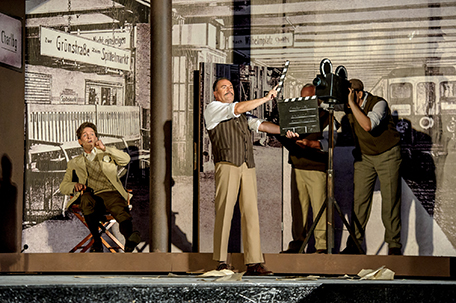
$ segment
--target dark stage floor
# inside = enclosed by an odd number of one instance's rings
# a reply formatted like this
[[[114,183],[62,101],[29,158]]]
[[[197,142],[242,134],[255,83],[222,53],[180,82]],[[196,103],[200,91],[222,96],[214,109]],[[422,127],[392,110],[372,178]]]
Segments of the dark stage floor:
[[[213,277],[201,277],[197,275],[151,275],[113,274],[101,275],[79,274],[49,275],[37,274],[33,275],[11,274],[2,274],[0,278],[0,302],[278,302],[424,302],[456,302],[456,281],[445,280],[397,279],[387,281],[316,277],[308,276],[279,276],[257,277],[241,277],[241,281],[218,281]]]

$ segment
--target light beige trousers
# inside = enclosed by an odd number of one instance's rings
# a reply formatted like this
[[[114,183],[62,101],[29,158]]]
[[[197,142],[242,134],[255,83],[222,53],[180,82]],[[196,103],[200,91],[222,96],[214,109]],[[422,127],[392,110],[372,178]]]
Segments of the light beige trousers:
[[[292,176],[291,188],[292,196],[292,232],[293,240],[298,241],[304,241],[307,228],[307,219],[309,207],[312,207],[313,220],[315,220],[322,206],[324,205],[326,197],[326,172],[298,169],[292,169]],[[326,209],[318,222],[314,231],[315,243],[315,247],[317,250],[322,249],[326,249]]]
[[[257,185],[255,168],[248,168],[245,163],[238,167],[230,163],[224,162],[218,162],[215,167],[215,182],[216,186],[215,207],[216,214],[214,232],[214,240],[213,259],[219,261],[227,261],[227,252],[234,207],[239,195],[239,204],[241,216],[241,224],[242,240],[244,252],[244,264],[264,263],[263,255],[261,251],[259,220],[257,202]]]

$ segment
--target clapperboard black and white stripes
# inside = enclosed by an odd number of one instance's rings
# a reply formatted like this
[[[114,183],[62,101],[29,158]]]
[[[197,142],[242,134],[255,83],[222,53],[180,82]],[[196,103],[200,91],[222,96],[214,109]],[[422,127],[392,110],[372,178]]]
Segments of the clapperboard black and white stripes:
[[[279,100],[278,104],[279,116],[279,122],[281,131],[281,135],[285,135],[288,130],[292,131],[299,134],[312,133],[319,132],[320,130],[319,114],[318,109],[318,99],[316,95],[307,97],[288,98],[283,100]]]
[[[276,89],[279,94],[280,94],[283,88],[283,87],[290,63],[291,62],[287,60],[285,63],[284,67],[282,71],[282,73],[280,77],[279,82]]]

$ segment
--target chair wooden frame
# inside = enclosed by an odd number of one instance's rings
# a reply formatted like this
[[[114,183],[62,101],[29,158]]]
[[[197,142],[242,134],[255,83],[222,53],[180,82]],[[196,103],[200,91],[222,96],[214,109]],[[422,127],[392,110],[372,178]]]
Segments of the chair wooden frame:
[[[124,245],[122,244],[110,230],[117,221],[116,221],[112,215],[109,214],[105,216],[107,221],[100,221],[98,230],[101,235],[101,239],[103,246],[107,248],[110,252],[115,253],[119,252],[119,248],[120,250],[125,251]],[[91,233],[90,233],[74,247],[68,252],[74,253],[80,250],[80,252],[87,252],[92,246],[94,242],[93,237]],[[69,208],[78,219],[88,228],[89,228],[85,220],[80,207],[79,208],[79,204],[73,203]],[[112,246],[103,237],[103,233],[104,234],[118,246]],[[130,198],[128,198],[127,203],[130,210],[132,209],[132,205],[130,203]],[[132,190],[127,190],[130,196]]]
[[[117,253],[119,249],[124,250],[124,245],[109,231],[116,222],[116,220],[110,215],[106,215],[107,222],[100,222],[99,231],[101,234],[101,239],[102,243],[109,251],[113,253]],[[68,252],[72,253],[77,252],[80,248],[81,252],[85,252],[91,248],[94,242],[93,237],[91,233],[90,233],[74,247]],[[77,204],[72,204],[71,209],[75,216],[88,228],[88,226],[82,214],[81,210]],[[102,237],[103,233],[113,241],[117,246],[112,246]]]

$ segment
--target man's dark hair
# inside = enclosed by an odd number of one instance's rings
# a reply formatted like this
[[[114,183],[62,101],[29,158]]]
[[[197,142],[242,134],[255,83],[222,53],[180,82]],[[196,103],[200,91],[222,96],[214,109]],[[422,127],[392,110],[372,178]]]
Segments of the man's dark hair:
[[[226,80],[230,81],[229,79],[225,77],[220,77],[222,78],[218,78],[214,83],[213,86],[213,90],[215,93],[217,86],[218,82],[222,80]]]
[[[98,137],[98,134],[96,125],[90,122],[83,122],[79,127],[76,132],[78,140],[79,139],[80,139],[82,135],[84,129],[88,127],[93,129],[95,133],[95,136]]]
[[[352,79],[348,81],[351,83],[351,88],[355,90],[356,91],[364,91],[364,85],[362,81],[358,79]]]

